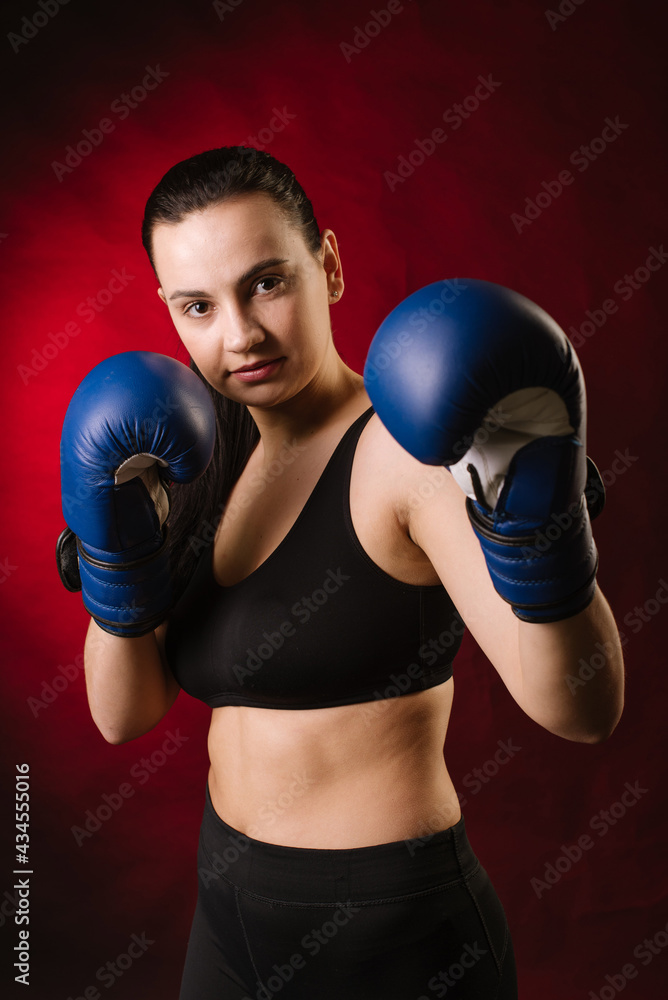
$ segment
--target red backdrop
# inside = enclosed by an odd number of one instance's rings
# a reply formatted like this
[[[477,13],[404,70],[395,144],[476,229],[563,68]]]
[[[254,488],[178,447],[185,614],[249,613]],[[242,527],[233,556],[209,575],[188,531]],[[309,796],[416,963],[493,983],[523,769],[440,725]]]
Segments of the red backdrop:
[[[515,943],[523,999],[663,998],[668,971],[663,741],[668,577],[660,472],[665,432],[666,207],[662,197],[666,163],[663,81],[665,18],[659,4],[562,0],[551,9],[522,0],[452,4],[431,0],[319,4],[250,0],[89,4],[28,1],[5,5],[4,203],[0,217],[4,291],[2,392],[5,463],[0,584],[3,613],[3,809],[0,935],[9,952],[17,942],[13,807],[16,764],[29,763],[31,792],[30,992],[13,985],[12,957],[3,958],[1,976],[18,995],[50,1000],[109,994],[118,1000],[175,999],[196,892],[195,853],[206,772],[207,708],[182,694],[160,726],[140,739],[118,747],[106,744],[88,715],[81,664],[87,614],[56,576],[54,544],[61,527],[58,451],[63,414],[76,385],[98,361],[119,351],[142,348],[186,358],[159,298],[138,237],[145,198],[167,168],[188,155],[224,143],[257,143],[292,166],[314,202],[318,221],[339,236],[347,283],[345,298],[333,313],[336,341],[345,360],[360,372],[370,339],[386,312],[416,288],[444,277],[482,277],[515,288],[550,311],[575,341],[589,387],[589,450],[608,482],[608,507],[596,524],[601,584],[625,636],[628,705],[614,736],[601,746],[569,743],[541,729],[521,712],[469,636],[456,662],[456,695],[445,759],[463,797],[469,836],[504,902]],[[502,766],[493,764],[500,740],[517,748]],[[99,811],[99,828],[84,838],[76,830]],[[134,934],[141,942],[130,965],[116,957],[126,955]],[[579,856],[573,846],[587,833],[592,844]],[[178,750],[162,752],[168,733],[177,736]]]

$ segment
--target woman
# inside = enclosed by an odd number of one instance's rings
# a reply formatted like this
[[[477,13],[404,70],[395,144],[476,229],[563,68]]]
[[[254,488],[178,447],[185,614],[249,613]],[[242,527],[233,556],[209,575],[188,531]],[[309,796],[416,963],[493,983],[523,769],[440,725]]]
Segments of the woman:
[[[351,997],[418,1000],[439,996],[490,1000],[517,997],[514,953],[503,908],[468,842],[458,798],[444,761],[443,745],[453,698],[452,663],[465,623],[522,709],[542,726],[568,739],[597,743],[613,730],[621,712],[622,662],[614,619],[599,590],[586,610],[562,623],[543,625],[521,623],[494,588],[465,509],[465,495],[449,475],[425,491],[429,469],[397,444],[374,413],[362,378],[344,363],[333,345],[329,308],[342,300],[344,285],[338,243],[331,229],[319,230],[311,204],[289,169],[265,153],[233,146],[201,154],[172,167],[151,195],[145,211],[143,241],[177,332],[216,404],[217,454],[202,479],[173,489],[169,522],[172,562],[181,593],[166,622],[140,638],[111,636],[92,620],[86,646],[87,687],[93,719],[109,742],[120,743],[148,732],[169,710],[181,687],[211,706],[210,763],[198,858],[199,890],[181,989],[181,1000]],[[598,640],[613,643],[614,653],[577,700],[562,679]]]

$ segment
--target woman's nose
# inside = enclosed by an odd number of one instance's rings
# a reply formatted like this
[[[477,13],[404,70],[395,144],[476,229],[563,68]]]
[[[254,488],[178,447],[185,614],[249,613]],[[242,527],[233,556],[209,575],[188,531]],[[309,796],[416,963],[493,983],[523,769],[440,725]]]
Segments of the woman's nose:
[[[245,354],[251,352],[254,346],[262,342],[265,336],[261,326],[257,323],[249,313],[235,305],[229,305],[221,310],[221,321],[222,325],[224,349],[234,354]]]

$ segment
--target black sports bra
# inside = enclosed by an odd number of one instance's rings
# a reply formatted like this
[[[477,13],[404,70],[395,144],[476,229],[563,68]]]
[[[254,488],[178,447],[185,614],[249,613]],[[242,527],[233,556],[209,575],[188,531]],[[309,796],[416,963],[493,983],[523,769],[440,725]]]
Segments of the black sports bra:
[[[400,582],[381,569],[364,551],[352,525],[349,500],[350,476],[357,440],[374,410],[371,406],[346,430],[290,531],[263,563],[240,582],[226,588],[216,583],[213,571],[213,541],[203,549],[186,588],[171,613],[166,636],[166,659],[183,690],[213,707],[233,705],[290,709],[310,709],[365,702],[411,693],[440,684],[452,676],[452,662],[465,628],[442,584],[424,586]]]

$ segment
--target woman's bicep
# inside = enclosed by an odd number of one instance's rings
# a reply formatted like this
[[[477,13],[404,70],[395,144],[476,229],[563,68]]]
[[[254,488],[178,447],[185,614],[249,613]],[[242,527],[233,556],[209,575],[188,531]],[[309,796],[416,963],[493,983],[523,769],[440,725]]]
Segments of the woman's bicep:
[[[465,625],[501,677],[513,697],[519,701],[521,696],[521,672],[519,659],[518,622],[509,604],[498,595],[493,586],[480,545],[471,527],[465,507],[465,495],[446,470],[442,469],[435,487],[433,469],[416,463],[410,495],[412,499],[406,515],[410,537],[426,554],[453,601]]]

